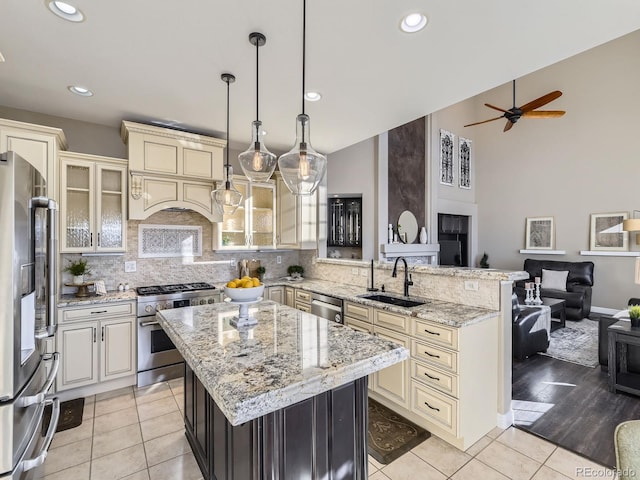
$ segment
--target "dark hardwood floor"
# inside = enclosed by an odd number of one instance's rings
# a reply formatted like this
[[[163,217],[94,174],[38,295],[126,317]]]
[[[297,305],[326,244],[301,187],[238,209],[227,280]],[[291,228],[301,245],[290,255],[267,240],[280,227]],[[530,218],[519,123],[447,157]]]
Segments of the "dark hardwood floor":
[[[612,394],[608,391],[607,374],[598,367],[592,368],[582,366],[540,355],[534,355],[521,362],[513,361],[513,385],[512,394],[517,426],[556,444],[606,466],[615,467],[615,456],[613,438],[615,427],[625,420],[640,419],[640,398],[623,393]]]

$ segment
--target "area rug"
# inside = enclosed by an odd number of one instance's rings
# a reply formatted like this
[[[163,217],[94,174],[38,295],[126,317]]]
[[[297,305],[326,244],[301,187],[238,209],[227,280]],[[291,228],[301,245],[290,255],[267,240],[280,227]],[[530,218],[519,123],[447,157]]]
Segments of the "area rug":
[[[71,400],[60,403],[60,415],[56,432],[59,432],[80,426],[82,422],[84,406],[84,398],[80,398]],[[42,432],[44,436],[48,429],[52,412],[52,406],[47,406],[44,412]]]
[[[430,437],[430,433],[372,399],[368,398],[368,453],[379,462],[383,464],[388,464]]]
[[[542,354],[561,360],[589,367],[594,368],[599,364],[598,357],[598,322],[587,318],[580,321],[566,321],[566,326],[553,331],[550,336],[550,344],[547,352]]]

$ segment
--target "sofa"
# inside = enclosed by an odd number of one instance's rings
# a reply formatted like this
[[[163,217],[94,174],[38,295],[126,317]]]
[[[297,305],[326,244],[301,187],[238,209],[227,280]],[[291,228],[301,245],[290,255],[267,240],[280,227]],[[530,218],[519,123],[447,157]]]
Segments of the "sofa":
[[[609,315],[601,315],[598,321],[598,348],[599,362],[603,371],[608,371],[608,327],[621,319],[619,319]],[[640,373],[640,347],[632,345],[627,345],[627,361],[628,371],[632,373]],[[629,305],[640,305],[640,298],[630,298],[628,304]]]
[[[524,282],[534,282],[536,277],[540,277],[543,283],[540,293],[541,297],[546,297],[565,300],[566,318],[572,320],[580,320],[589,316],[591,311],[591,306],[594,266],[594,262],[572,262],[530,259],[526,259],[523,268],[529,275],[529,279],[516,282],[515,291],[521,299],[525,296]],[[566,291],[560,288],[544,288],[545,280],[542,269],[560,272],[568,272],[565,285]]]
[[[534,307],[524,307],[520,305],[516,293],[512,294],[512,345],[513,357],[521,361],[533,354],[539,352],[546,352],[549,345],[549,332],[546,330],[531,331],[542,314],[542,309]]]

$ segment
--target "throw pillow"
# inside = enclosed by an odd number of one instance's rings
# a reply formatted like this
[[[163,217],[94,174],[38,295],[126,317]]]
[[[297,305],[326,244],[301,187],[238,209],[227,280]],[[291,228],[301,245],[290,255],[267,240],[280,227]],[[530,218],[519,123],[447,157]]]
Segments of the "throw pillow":
[[[551,289],[555,290],[566,291],[566,284],[569,271],[562,271],[548,270],[542,269],[542,275],[541,288],[546,289]]]

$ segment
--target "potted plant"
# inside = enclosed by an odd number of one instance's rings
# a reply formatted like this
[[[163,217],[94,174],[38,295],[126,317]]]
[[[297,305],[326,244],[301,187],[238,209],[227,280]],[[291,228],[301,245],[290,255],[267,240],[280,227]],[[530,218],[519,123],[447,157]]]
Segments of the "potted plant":
[[[482,257],[480,260],[479,264],[481,268],[489,268],[488,258],[488,254],[485,252],[484,252]]]
[[[293,279],[301,278],[304,272],[304,268],[302,266],[298,265],[292,265],[287,268],[287,272]]]
[[[76,261],[69,260],[69,264],[64,268],[64,271],[69,272],[73,277],[73,284],[80,284],[84,283],[84,275],[89,275],[91,272],[91,268],[88,266],[87,261],[82,258]]]
[[[263,281],[264,275],[266,271],[266,269],[264,266],[261,266],[257,267],[256,271],[258,275],[258,277],[261,283]]]
[[[628,309],[629,310],[629,314],[631,325],[632,328],[636,328],[640,327],[640,305],[630,305]]]

